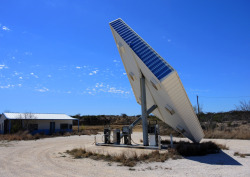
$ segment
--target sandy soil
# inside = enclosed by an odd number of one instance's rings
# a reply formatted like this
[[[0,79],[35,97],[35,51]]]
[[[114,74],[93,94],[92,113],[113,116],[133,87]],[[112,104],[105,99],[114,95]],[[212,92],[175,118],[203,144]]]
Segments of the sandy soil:
[[[212,140],[214,141],[228,146],[231,150],[225,150],[221,153],[198,157],[191,157],[175,160],[169,160],[163,163],[159,162],[151,163],[142,163],[132,168],[120,166],[116,163],[110,163],[102,161],[97,161],[89,159],[74,159],[64,153],[67,150],[80,147],[84,147],[91,150],[102,153],[118,153],[125,152],[130,153],[134,151],[138,153],[147,153],[151,150],[140,150],[121,148],[94,146],[94,136],[71,136],[69,137],[62,137],[50,138],[34,141],[24,141],[0,142],[0,175],[5,177],[10,176],[54,176],[52,177],[61,176],[135,176],[139,177],[154,176],[250,176],[250,157],[243,158],[232,155],[237,151],[243,153],[250,153],[250,140]],[[141,133],[134,133],[133,136],[134,141],[139,142],[142,136]],[[97,141],[101,142],[102,136],[98,134]]]

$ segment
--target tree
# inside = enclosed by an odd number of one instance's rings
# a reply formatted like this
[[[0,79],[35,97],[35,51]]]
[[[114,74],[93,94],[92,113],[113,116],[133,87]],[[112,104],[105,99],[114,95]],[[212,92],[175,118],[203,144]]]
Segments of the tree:
[[[234,106],[236,107],[236,110],[241,111],[250,111],[250,99],[248,102],[245,100],[241,100],[239,104],[239,105]]]
[[[203,107],[200,103],[199,107],[199,111],[198,113],[198,109],[196,105],[193,106],[194,113],[195,112],[198,116],[199,113],[203,113]]]
[[[22,123],[23,121],[23,127],[26,131],[27,130],[29,129],[29,125],[32,124],[36,123],[36,116],[35,118],[34,114],[30,113],[24,113],[23,116],[22,120],[23,119]]]
[[[14,133],[17,132],[21,130],[31,130],[32,132],[33,126],[36,122],[36,116],[35,118],[34,114],[30,113],[25,113],[23,114],[19,114],[17,118],[16,119],[12,121],[12,130],[10,130]]]
[[[123,113],[120,115],[124,118],[126,118],[128,116],[124,113]]]

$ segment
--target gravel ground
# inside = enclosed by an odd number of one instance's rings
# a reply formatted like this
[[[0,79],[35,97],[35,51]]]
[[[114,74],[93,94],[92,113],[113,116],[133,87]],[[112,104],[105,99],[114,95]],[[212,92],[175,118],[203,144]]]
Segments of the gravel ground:
[[[102,161],[97,161],[89,159],[75,159],[64,153],[67,150],[82,147],[96,152],[103,153],[117,154],[123,152],[130,153],[136,151],[138,154],[151,152],[148,150],[143,150],[112,147],[103,147],[94,145],[94,135],[86,136],[78,136],[62,137],[48,138],[35,141],[16,141],[8,142],[4,141],[0,142],[0,176],[8,177],[9,176],[23,176],[27,177],[32,176],[51,176],[55,177],[60,176],[115,176],[135,176],[139,177],[154,176],[246,176],[250,177],[250,157],[243,158],[233,155],[235,151],[242,153],[250,153],[250,140],[231,140],[217,139],[212,141],[228,146],[230,150],[224,150],[220,153],[197,157],[191,157],[175,160],[169,160],[163,163],[159,162],[149,163],[141,163],[132,168],[120,166],[116,163],[110,163]],[[139,143],[142,136],[142,133],[134,133],[132,137],[134,141]],[[97,134],[97,141],[101,142],[102,136]],[[202,141],[207,141],[206,139]]]

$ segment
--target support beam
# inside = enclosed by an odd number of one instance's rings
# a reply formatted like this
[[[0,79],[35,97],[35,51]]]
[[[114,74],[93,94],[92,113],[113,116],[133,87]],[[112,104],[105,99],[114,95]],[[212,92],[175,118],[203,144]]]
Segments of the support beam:
[[[141,79],[140,77],[140,81],[141,97],[141,105],[142,119],[143,135],[143,144],[144,146],[148,146],[149,145],[148,140],[148,129],[147,114],[146,97],[146,93],[145,78],[143,74],[142,75]]]
[[[132,123],[129,127],[131,129],[133,129],[139,122],[142,118],[143,117],[140,117]],[[147,115],[148,115],[154,111],[157,107],[157,105],[154,105],[147,110]]]
[[[148,109],[147,112],[148,115],[154,111],[158,106],[156,105],[154,105]]]

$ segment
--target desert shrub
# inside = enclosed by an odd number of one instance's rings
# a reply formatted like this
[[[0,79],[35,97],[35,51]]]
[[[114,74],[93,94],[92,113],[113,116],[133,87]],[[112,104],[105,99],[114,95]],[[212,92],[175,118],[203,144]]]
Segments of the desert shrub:
[[[214,153],[218,153],[220,150],[219,146],[216,144],[210,141],[211,142],[206,142],[198,144],[194,143],[184,142],[180,142],[176,144],[175,143],[175,148],[178,153],[183,156],[202,156],[208,154]]]
[[[210,141],[211,142],[206,142],[198,144],[186,142],[180,141],[182,142],[174,142],[174,147],[176,148],[170,148],[166,151],[160,151],[156,150],[146,154],[146,153],[139,155],[135,152],[133,152],[129,155],[124,152],[120,154],[112,155],[108,153],[106,154],[100,154],[80,148],[75,148],[71,150],[67,150],[66,152],[75,158],[90,158],[94,160],[102,160],[110,162],[115,162],[119,163],[124,166],[127,166],[131,167],[135,166],[138,162],[164,162],[169,159],[179,159],[183,157],[181,156],[199,156],[213,153],[217,153],[222,149],[229,149],[224,145],[222,145],[216,144]]]
[[[8,134],[0,135],[0,140],[14,141],[17,140],[15,141],[26,140],[32,140],[34,139],[34,135],[33,137],[28,131],[20,131],[14,134]]]
[[[172,149],[163,153],[161,153],[158,151],[152,151],[151,153],[147,154],[143,154],[139,155],[134,152],[131,156],[127,155],[123,152],[123,153],[116,155],[115,155],[105,154],[107,155],[95,153],[90,151],[86,151],[86,150],[81,148],[77,149],[76,148],[69,151],[69,150],[65,151],[72,156],[77,159],[80,158],[90,158],[94,160],[102,160],[110,162],[115,162],[119,163],[124,166],[132,167],[136,165],[139,162],[163,162],[169,159],[170,158],[177,159],[182,157],[176,151]]]
[[[245,156],[250,156],[250,154],[245,154],[237,152],[236,153],[235,151],[234,156],[239,156],[243,158],[247,157]]]

